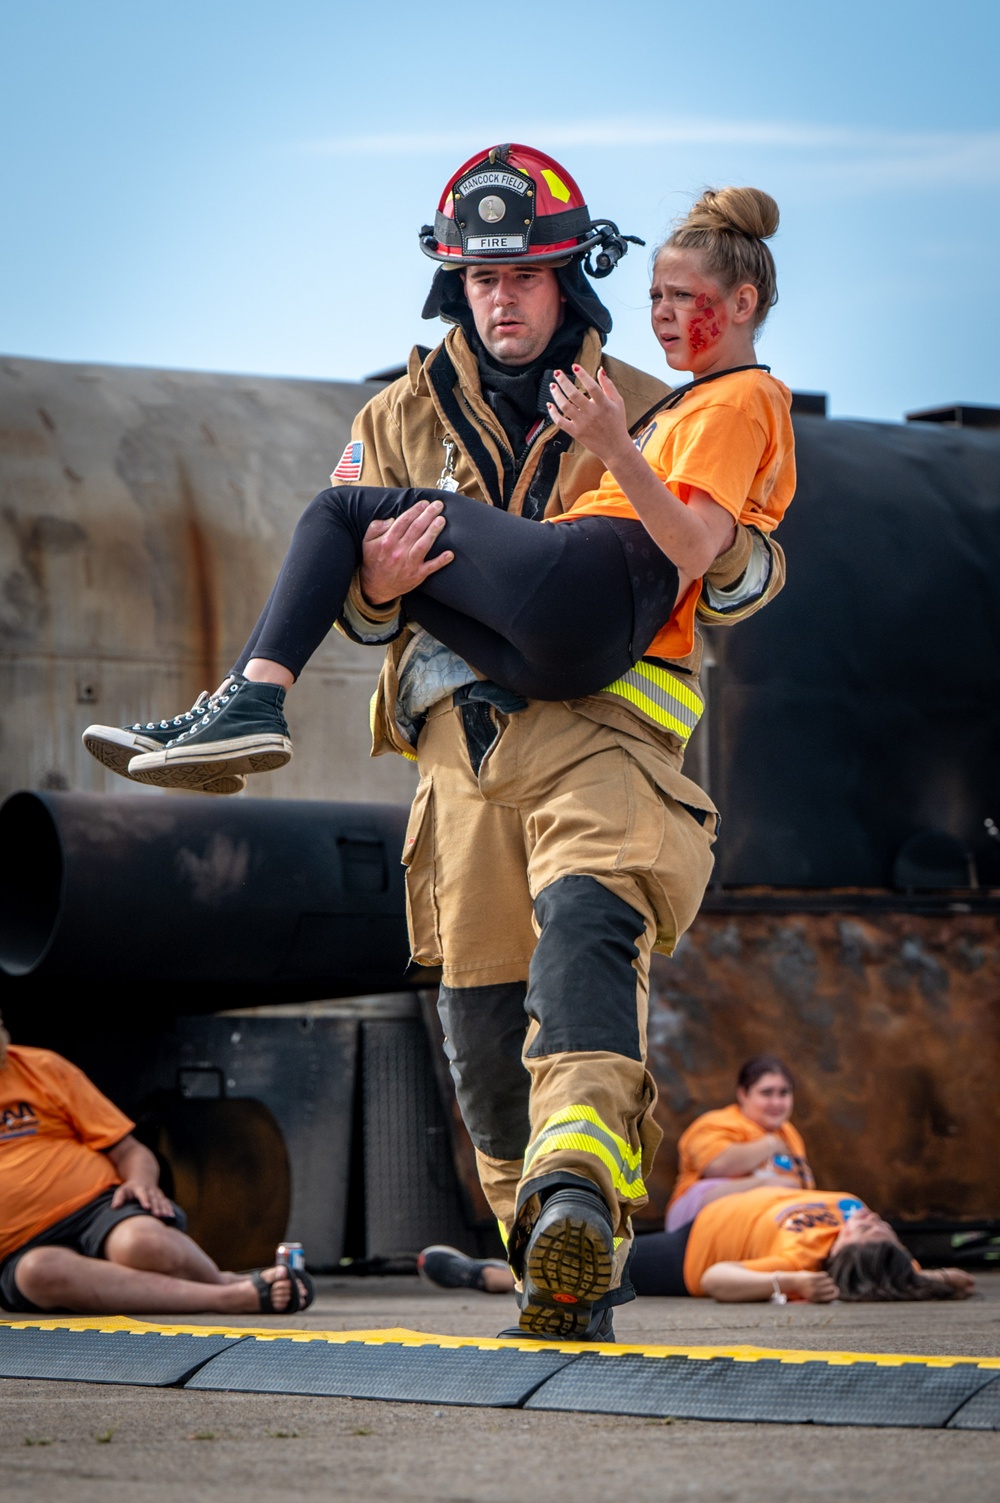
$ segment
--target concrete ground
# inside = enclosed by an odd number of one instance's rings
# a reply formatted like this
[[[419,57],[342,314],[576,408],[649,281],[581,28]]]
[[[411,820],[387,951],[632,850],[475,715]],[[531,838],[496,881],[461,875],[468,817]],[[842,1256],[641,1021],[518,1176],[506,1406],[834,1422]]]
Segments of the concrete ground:
[[[0,1493],[43,1503],[259,1503],[272,1500],[384,1500],[388,1503],[510,1503],[515,1500],[704,1500],[708,1503],[804,1503],[804,1499],[933,1503],[948,1497],[1000,1503],[1000,1434],[676,1421],[467,1409],[320,1398],[268,1397],[0,1380]],[[980,1295],[965,1303],[891,1306],[718,1306],[704,1300],[637,1300],[615,1317],[620,1341],[685,1345],[747,1344],[760,1346],[952,1355],[1000,1355],[1000,1272],[980,1276]],[[493,1335],[516,1318],[512,1299],[436,1291],[411,1278],[323,1279],[314,1308],[280,1325],[329,1330],[404,1327],[441,1334]],[[260,1327],[262,1318],[244,1317],[226,1323]]]

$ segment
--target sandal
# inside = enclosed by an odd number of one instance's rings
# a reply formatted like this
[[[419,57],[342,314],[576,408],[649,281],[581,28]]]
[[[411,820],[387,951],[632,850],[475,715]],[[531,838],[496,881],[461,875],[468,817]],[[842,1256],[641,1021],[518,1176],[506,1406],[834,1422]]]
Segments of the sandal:
[[[315,1285],[310,1275],[303,1270],[293,1271],[286,1268],[286,1280],[290,1282],[291,1286],[289,1303],[281,1310],[276,1310],[273,1306],[271,1294],[279,1280],[268,1281],[263,1278],[263,1270],[252,1271],[249,1276],[258,1294],[260,1302],[260,1313],[265,1314],[282,1316],[303,1311],[309,1308],[315,1299]],[[300,1296],[300,1284],[305,1288],[305,1297]]]

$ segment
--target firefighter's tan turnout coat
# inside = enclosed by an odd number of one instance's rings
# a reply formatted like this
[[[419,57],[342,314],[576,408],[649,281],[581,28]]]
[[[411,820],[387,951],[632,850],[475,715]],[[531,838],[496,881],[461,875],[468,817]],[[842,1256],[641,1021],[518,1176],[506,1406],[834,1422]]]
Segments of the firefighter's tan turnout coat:
[[[518,714],[493,713],[497,734],[477,773],[473,771],[461,717],[449,694],[429,709],[415,746],[397,718],[397,697],[410,634],[406,627],[389,645],[373,704],[373,754],[395,751],[418,761],[420,776],[406,839],[408,911],[414,959],[442,967],[448,988],[478,988],[525,981],[540,931],[538,897],[567,877],[591,879],[633,911],[638,932],[630,975],[638,1046],[537,1052],[538,1021],[528,1027],[523,1060],[530,1075],[530,1138],[517,1158],[477,1150],[483,1188],[506,1234],[523,1231],[538,1207],[532,1183],[563,1172],[596,1183],[617,1215],[616,1280],[630,1242],[630,1214],[646,1203],[645,1178],[660,1134],[651,1117],[656,1090],[644,1064],[649,957],[653,948],[669,953],[697,913],[711,871],[716,812],[710,798],[681,772],[684,748],[701,712],[701,638],[688,659],[667,665],[643,662],[601,693],[566,703],[533,702]],[[546,423],[517,470],[507,440],[481,390],[477,362],[462,330],[456,327],[424,358],[414,350],[406,374],[372,398],[353,423],[352,438],[364,444],[360,484],[436,488],[446,468],[462,494],[530,516],[556,515],[599,482],[603,464],[579,444]],[[733,547],[714,564],[707,581],[715,593],[698,608],[702,618],[722,622],[740,620],[774,596],[784,581],[784,560],[777,545],[739,527]],[[603,354],[598,333],[590,329],[576,359],[592,376],[602,364],[623,398],[631,428],[670,391],[662,382]],[[376,632],[398,615],[396,605],[375,608],[365,603],[355,582],[351,604]],[[753,563],[762,582],[747,598],[738,592]]]

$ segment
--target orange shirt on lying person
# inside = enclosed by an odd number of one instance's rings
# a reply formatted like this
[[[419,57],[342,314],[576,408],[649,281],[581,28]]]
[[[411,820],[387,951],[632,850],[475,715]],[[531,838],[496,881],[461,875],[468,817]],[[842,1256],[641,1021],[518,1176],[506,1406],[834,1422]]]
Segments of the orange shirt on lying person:
[[[816,1271],[823,1267],[840,1230],[849,1216],[865,1206],[857,1197],[834,1191],[797,1191],[768,1186],[723,1198],[706,1205],[693,1220],[684,1260],[684,1282],[690,1294],[701,1295],[701,1279],[709,1268],[720,1262],[737,1262],[748,1269],[766,1272],[803,1270]]]
[[[737,1104],[707,1112],[696,1118],[685,1130],[678,1142],[678,1174],[670,1199],[671,1205],[703,1176],[704,1170],[718,1155],[731,1146],[756,1141],[765,1136],[765,1130],[749,1119]],[[777,1132],[787,1146],[787,1153],[774,1155],[766,1166],[768,1171],[787,1176],[789,1189],[812,1187],[815,1182],[808,1164],[803,1139],[794,1126],[787,1121]]]
[[[46,1228],[58,1222],[121,1181],[103,1150],[113,1147],[132,1131],[134,1123],[97,1090],[81,1070],[59,1055],[44,1049],[12,1045],[0,1074],[0,1260]]]
[[[634,441],[658,478],[686,505],[694,489],[705,491],[737,521],[769,533],[777,526],[795,493],[794,437],[790,418],[791,392],[761,367],[706,380],[686,391],[676,405],[661,410]],[[646,650],[647,656],[676,660],[688,656],[694,644],[694,615],[702,584],[698,579],[675,606],[667,625],[660,631]],[[637,514],[611,473],[606,471],[597,490],[585,492],[557,522],[585,515],[617,516],[637,519]]]

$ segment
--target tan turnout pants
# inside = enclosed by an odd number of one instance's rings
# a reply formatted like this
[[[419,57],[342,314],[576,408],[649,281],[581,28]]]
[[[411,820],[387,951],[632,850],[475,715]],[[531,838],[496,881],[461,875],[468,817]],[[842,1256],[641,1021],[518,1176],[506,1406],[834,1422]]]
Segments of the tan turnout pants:
[[[645,1179],[661,1135],[652,1115],[656,1088],[645,1067],[649,961],[654,946],[669,952],[698,911],[711,870],[716,815],[712,803],[658,747],[559,703],[532,702],[521,714],[489,712],[498,732],[477,773],[473,769],[461,711],[448,699],[432,709],[418,745],[420,780],[406,836],[408,914],[415,961],[442,966],[444,986],[463,1002],[463,1028],[476,1030],[477,1003],[482,1002],[482,1028],[495,1028],[489,1004],[527,982],[522,1057],[529,1079],[527,1138],[518,1152],[507,1133],[503,1156],[497,1156],[488,1126],[491,1094],[503,1088],[503,1070],[490,1067],[490,1038],[463,1061],[450,1049],[462,1109],[475,1144],[482,1187],[516,1255],[538,1210],[537,1191],[552,1182],[581,1179],[599,1188],[612,1211],[618,1248],[614,1288],[631,1242],[630,1214],[646,1203]]]

